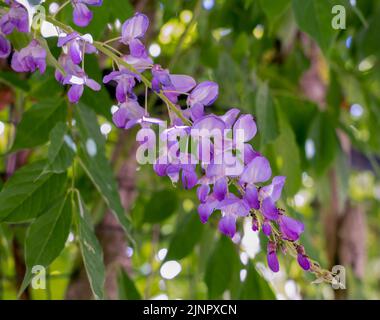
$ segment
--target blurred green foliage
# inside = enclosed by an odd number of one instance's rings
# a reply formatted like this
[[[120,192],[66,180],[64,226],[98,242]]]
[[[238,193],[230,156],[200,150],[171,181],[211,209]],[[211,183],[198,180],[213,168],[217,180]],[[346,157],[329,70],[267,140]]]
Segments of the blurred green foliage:
[[[347,298],[380,299],[380,258],[378,245],[380,240],[380,134],[380,40],[379,35],[380,1],[358,0],[354,6],[347,0],[249,0],[181,1],[149,1],[140,9],[151,17],[152,23],[148,42],[159,45],[160,51],[155,60],[175,73],[190,74],[199,81],[209,79],[219,82],[221,94],[212,111],[219,114],[234,106],[255,115],[260,132],[253,146],[268,157],[275,173],[288,176],[282,205],[293,216],[305,222],[306,230],[302,240],[310,256],[328,269],[333,263],[328,255],[329,245],[323,213],[334,202],[343,213],[347,203],[362,210],[365,226],[339,235],[343,239],[349,239],[356,230],[365,230],[354,240],[353,259],[347,266]],[[54,80],[54,70],[50,67],[45,75],[25,75],[13,73],[5,66],[0,72],[0,151],[3,155],[0,168],[5,179],[10,156],[28,150],[28,164],[15,172],[5,185],[0,180],[0,299],[16,299],[20,283],[18,265],[25,250],[27,268],[34,264],[49,265],[47,290],[28,289],[29,297],[35,299],[63,299],[75,273],[85,266],[94,295],[102,299],[105,274],[101,245],[95,236],[94,226],[101,222],[108,208],[116,216],[128,235],[125,256],[129,262],[127,270],[117,269],[118,297],[122,299],[154,298],[187,299],[219,298],[248,299],[298,298],[329,299],[335,297],[332,288],[326,284],[312,285],[313,276],[302,271],[294,260],[286,256],[281,258],[282,272],[275,276],[265,268],[266,238],[252,234],[248,225],[238,226],[243,238],[239,247],[217,233],[215,216],[206,226],[201,224],[196,213],[197,201],[195,193],[170,184],[168,180],[156,176],[150,166],[140,166],[127,180],[135,195],[125,211],[117,189],[124,163],[133,161],[134,131],[123,134],[114,127],[104,135],[99,126],[110,123],[113,97],[104,87],[100,93],[86,92],[80,104],[69,109],[62,100],[64,89]],[[134,13],[134,6],[127,0],[105,0],[103,6],[94,9],[94,20],[83,32],[90,32],[98,41],[118,37],[120,24]],[[90,56],[86,60],[86,71],[98,82],[112,67],[111,61]],[[333,30],[331,7],[338,4],[346,7],[346,30]],[[76,134],[73,138],[78,148],[74,162],[73,150],[62,144],[67,131],[65,119],[71,119],[67,126],[74,126]],[[165,115],[165,108],[154,98],[150,104],[152,114]],[[58,20],[71,24],[71,9],[69,5],[58,16]],[[20,34],[14,34],[11,39],[17,49],[27,42]],[[54,39],[48,39],[54,56],[59,55]],[[334,192],[330,183],[334,175],[338,192]],[[73,202],[73,216],[66,206],[67,200]],[[365,269],[358,273],[357,266],[362,262]],[[73,183],[81,195],[70,189]],[[312,78],[304,79],[311,69]],[[144,89],[142,85],[138,89],[142,96]],[[312,98],[317,89],[317,99]]]

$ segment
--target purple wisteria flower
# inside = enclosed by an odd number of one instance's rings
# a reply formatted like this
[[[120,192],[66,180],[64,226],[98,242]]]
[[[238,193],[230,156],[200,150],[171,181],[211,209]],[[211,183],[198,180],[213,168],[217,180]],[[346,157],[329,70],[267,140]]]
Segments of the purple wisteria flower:
[[[10,55],[11,51],[11,45],[9,41],[2,35],[0,33],[0,58],[2,59],[6,58]]]
[[[275,243],[271,241],[269,241],[267,247],[267,262],[270,269],[274,272],[278,272],[279,270],[279,263],[276,252],[277,248]]]
[[[113,115],[113,121],[115,125],[119,128],[127,129],[131,128],[138,123],[137,122],[137,121],[143,118],[145,114],[145,110],[139,105],[137,101],[133,100],[130,100],[130,101],[123,103],[119,108]]]
[[[92,45],[93,41],[92,36],[88,34],[81,36],[78,33],[74,32],[68,35],[63,33],[59,35],[57,47],[63,47],[70,56],[72,61],[76,64],[80,64],[82,62],[84,54],[91,54],[97,52],[96,48]]]
[[[78,103],[84,91],[84,87],[86,86],[90,88],[95,91],[100,91],[101,87],[99,83],[98,83],[94,80],[89,78],[83,70],[78,71],[74,73],[76,74],[67,74],[63,81],[63,84],[67,85],[71,85],[71,86],[68,92],[68,97],[70,102],[73,103]]]
[[[125,44],[130,46],[130,50],[132,55],[136,57],[141,57],[145,49],[144,45],[140,41],[144,36],[149,26],[149,18],[145,15],[140,13],[136,13],[133,17],[125,21],[122,27],[122,34],[121,41]]]
[[[310,260],[309,259],[305,252],[305,251],[304,247],[300,245],[300,246],[297,247],[297,261],[301,267],[303,269],[306,271],[310,270],[311,266]]]
[[[117,84],[116,91],[116,97],[119,103],[124,103],[129,99],[136,100],[137,98],[133,92],[133,88],[134,88],[136,84],[136,80],[140,81],[141,79],[137,74],[133,73],[126,69],[122,69],[119,71],[114,71],[107,75],[103,79],[103,83],[108,83],[114,80]]]
[[[16,29],[20,32],[26,33],[29,32],[29,20],[28,13],[24,6],[16,2],[12,2],[9,11],[2,16],[0,20],[0,28],[1,32],[7,35],[13,32],[14,29]]]
[[[217,98],[219,93],[219,87],[217,83],[209,81],[205,81],[197,85],[193,90],[187,99],[187,103],[190,108],[191,116],[193,120],[196,120],[204,115],[204,107],[213,104]]]
[[[41,46],[37,40],[32,40],[30,44],[26,47],[22,49],[18,52],[16,51],[13,55],[12,59],[11,64],[12,69],[17,72],[34,72],[37,68],[42,75],[45,71],[46,67],[46,58],[47,54],[45,49]]]
[[[93,17],[93,14],[88,7],[89,6],[101,6],[103,1],[101,0],[71,0],[72,5],[74,9],[73,12],[73,20],[76,25],[81,27],[85,27],[88,26],[91,21]]]

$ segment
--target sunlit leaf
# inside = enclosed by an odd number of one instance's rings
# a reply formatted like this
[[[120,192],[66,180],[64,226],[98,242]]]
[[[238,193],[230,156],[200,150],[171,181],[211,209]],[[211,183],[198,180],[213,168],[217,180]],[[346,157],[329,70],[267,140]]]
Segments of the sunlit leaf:
[[[45,209],[50,207],[51,203],[54,203],[57,198],[60,198],[66,183],[66,174],[55,174],[51,173],[41,174],[46,164],[45,162],[37,162],[26,166],[17,171],[7,182],[0,193],[0,221],[15,223],[31,220],[44,212]]]
[[[63,100],[46,100],[33,106],[23,114],[21,122],[17,127],[15,140],[11,150],[12,152],[20,149],[36,147],[48,141],[50,132],[57,122],[61,122],[66,120],[67,109],[66,104]]]
[[[229,287],[229,283],[232,278],[232,273],[234,269],[234,261],[238,260],[236,248],[232,241],[228,238],[224,236],[221,236],[215,247],[212,252],[207,263],[206,271],[205,276],[205,281],[207,285],[208,289],[208,295],[210,299],[214,299],[220,297],[223,293]]]
[[[122,300],[139,300],[141,299],[141,295],[136,287],[134,283],[128,275],[123,269],[119,269],[118,280],[118,285],[119,299]]]
[[[60,254],[64,247],[69,234],[72,218],[72,203],[71,194],[67,194],[66,197],[63,197],[58,201],[45,213],[36,219],[30,226],[25,242],[25,258],[27,270],[23,283],[21,287],[21,291],[24,291],[32,279],[35,266],[41,266],[47,268],[53,261]]]
[[[298,25],[301,30],[309,34],[318,44],[325,54],[328,53],[339,31],[333,29],[331,24],[333,16],[331,12],[332,7],[337,3],[331,0],[292,0],[293,11]]]
[[[202,232],[204,228],[200,222],[199,215],[195,212],[191,212],[181,220],[175,228],[175,231],[171,239],[167,255],[165,260],[179,260],[185,257],[191,253],[195,245],[198,243],[202,236]]]
[[[153,193],[151,198],[147,204],[145,208],[144,215],[144,221],[151,223],[157,223],[163,221],[172,215],[175,211],[178,205],[178,200],[177,195],[174,191],[170,190],[164,190]]]
[[[245,300],[275,300],[276,298],[275,294],[274,294],[273,290],[265,279],[259,273],[251,262],[248,267],[247,274],[246,278],[242,286],[240,294],[240,299]]]
[[[88,176],[96,187],[106,203],[118,219],[121,224],[126,231],[129,231],[130,227],[130,222],[121,203],[116,182],[110,165],[105,155],[105,141],[103,136],[101,135],[99,126],[94,112],[85,106],[80,104],[75,109],[75,118],[77,121],[80,137],[80,148],[78,151],[80,163]]]
[[[98,240],[96,237],[95,232],[90,222],[88,213],[78,193],[77,209],[75,213],[75,218],[78,228],[78,234],[79,242],[84,264],[92,291],[96,299],[104,299],[105,268],[103,261],[103,254],[102,249]]]
[[[50,172],[59,173],[66,171],[70,167],[74,157],[76,149],[75,145],[72,139],[68,134],[68,128],[64,123],[60,122],[53,129],[50,134],[50,144],[48,152],[48,163],[45,170]]]

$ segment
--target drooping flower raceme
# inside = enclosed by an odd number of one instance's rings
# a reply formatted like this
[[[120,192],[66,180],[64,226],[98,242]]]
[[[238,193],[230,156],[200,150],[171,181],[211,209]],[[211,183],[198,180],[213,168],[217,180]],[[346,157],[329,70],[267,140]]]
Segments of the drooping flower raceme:
[[[239,238],[239,220],[252,218],[252,232],[261,232],[268,237],[267,254],[268,267],[275,272],[279,271],[278,250],[283,251],[288,243],[295,249],[298,263],[305,271],[313,267],[303,247],[297,243],[304,230],[304,224],[288,216],[278,206],[286,178],[281,176],[272,177],[272,171],[269,161],[251,146],[251,141],[257,135],[257,127],[254,117],[235,108],[228,110],[224,115],[218,115],[208,112],[209,107],[216,101],[219,94],[219,85],[211,80],[198,83],[190,76],[173,74],[168,70],[153,62],[142,42],[149,25],[148,17],[138,12],[122,25],[121,42],[129,47],[129,54],[119,57],[115,64],[119,67],[104,77],[103,83],[116,83],[116,98],[119,104],[118,108],[113,114],[113,121],[118,128],[129,129],[137,125],[141,127],[137,135],[141,145],[150,149],[154,148],[156,143],[148,140],[156,125],[160,128],[159,140],[165,142],[164,152],[155,155],[152,163],[154,171],[160,176],[167,176],[175,184],[180,182],[185,189],[195,189],[199,200],[198,213],[202,223],[206,223],[215,216],[219,216],[218,230],[235,241]],[[78,103],[86,86],[97,92],[102,87],[86,74],[83,55],[97,53],[91,36],[63,30],[58,27],[58,47],[62,48],[62,53],[57,61],[58,67],[55,74],[57,81],[70,87],[67,94],[70,103]],[[41,73],[45,72],[47,52],[35,38],[27,47],[12,55],[12,68],[18,72],[32,72],[38,69]],[[12,2],[9,12],[0,20],[0,57],[8,57],[10,50],[10,42],[3,36],[15,30],[26,32],[28,24],[22,19],[27,19],[27,14],[22,6]],[[135,86],[140,82],[144,82],[146,89],[159,94],[167,105],[170,119],[170,126],[165,128],[163,120],[149,116],[148,109],[141,106],[134,91]],[[74,22],[79,26],[87,26],[93,15],[87,6],[98,6],[102,4],[102,0],[71,0],[74,10]],[[151,83],[143,74],[150,72]]]
[[[94,53],[98,50],[92,45],[93,40],[91,35],[87,34],[82,36],[75,32],[68,35],[64,33],[60,33],[57,46],[60,47],[64,47],[67,52],[70,56],[71,60],[76,64],[80,64],[82,62],[84,54],[89,54]]]

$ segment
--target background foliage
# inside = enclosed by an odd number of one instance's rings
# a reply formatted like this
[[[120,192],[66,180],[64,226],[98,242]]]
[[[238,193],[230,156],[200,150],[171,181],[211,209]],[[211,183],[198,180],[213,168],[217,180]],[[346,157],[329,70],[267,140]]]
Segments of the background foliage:
[[[221,93],[214,112],[221,112],[233,106],[255,115],[261,133],[253,147],[267,155],[276,173],[288,176],[283,205],[291,214],[305,222],[307,230],[301,239],[310,255],[327,268],[337,264],[345,265],[347,274],[347,290],[334,292],[328,284],[312,285],[313,277],[302,271],[292,259],[281,257],[282,271],[275,276],[265,268],[265,254],[260,248],[266,241],[250,232],[249,225],[241,226],[242,244],[239,248],[225,237],[219,235],[214,221],[206,225],[201,224],[196,213],[197,200],[194,193],[173,187],[167,179],[156,177],[150,166],[136,166],[134,132],[123,132],[110,125],[114,88],[110,85],[98,93],[86,91],[81,103],[73,107],[67,106],[63,88],[54,80],[54,69],[49,67],[45,75],[16,74],[9,70],[9,61],[0,61],[0,173],[0,299],[15,299],[20,286],[28,289],[19,297],[26,299],[103,298],[137,299],[142,298],[199,299],[203,298],[270,299],[277,298],[294,299],[303,298],[322,299],[343,298],[380,299],[379,247],[380,233],[380,184],[379,180],[380,122],[380,41],[379,34],[380,2],[368,0],[262,0],[146,1],[105,0],[103,6],[94,9],[94,21],[82,32],[90,32],[98,41],[118,36],[120,24],[137,10],[146,13],[152,21],[148,42],[157,62],[170,68],[173,73],[190,74],[199,81],[209,79],[219,82]],[[111,61],[88,55],[86,69],[91,77],[98,81],[111,69]],[[48,267],[47,290],[34,290],[28,286],[32,267],[35,263]],[[347,13],[346,30],[333,30],[331,7],[336,4],[344,5]],[[159,101],[153,98],[148,102],[153,114],[165,114],[165,110]],[[67,7],[57,16],[60,21],[71,24],[71,8]],[[26,45],[22,34],[13,34],[12,42],[16,48]],[[58,55],[54,39],[47,39],[54,54]],[[72,140],[67,134],[70,125],[76,134]],[[72,190],[74,185],[81,193]]]

